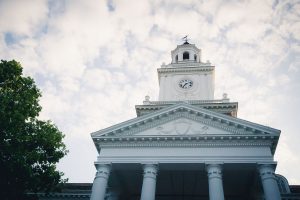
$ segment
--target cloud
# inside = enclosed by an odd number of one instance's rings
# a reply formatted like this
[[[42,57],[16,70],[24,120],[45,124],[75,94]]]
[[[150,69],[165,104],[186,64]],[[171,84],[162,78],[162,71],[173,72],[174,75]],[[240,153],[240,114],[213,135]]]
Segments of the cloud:
[[[145,95],[150,95],[152,100],[156,100],[158,95],[158,83],[156,71],[163,62],[167,63],[171,62],[170,51],[180,44],[183,35],[189,35],[190,41],[202,49],[202,61],[210,60],[216,67],[216,99],[221,98],[223,92],[227,92],[232,101],[239,101],[239,117],[259,123],[281,128],[286,132],[283,145],[278,148],[279,172],[287,176],[292,184],[299,184],[300,177],[287,172],[293,166],[300,165],[300,161],[292,155],[293,159],[284,159],[284,155],[292,151],[300,151],[299,147],[286,145],[298,140],[297,132],[299,128],[296,121],[300,119],[292,107],[298,107],[300,82],[299,78],[300,39],[298,11],[300,4],[295,1],[282,1],[278,2],[268,1],[200,1],[196,0],[182,1],[178,0],[130,1],[113,0],[105,1],[90,0],[60,1],[55,0],[45,1],[26,0],[28,1],[0,1],[0,53],[3,59],[16,59],[22,63],[26,75],[32,75],[43,92],[41,102],[43,109],[40,118],[53,120],[66,135],[66,143],[71,152],[59,165],[71,182],[90,182],[94,179],[93,162],[96,158],[96,152],[89,133],[135,117],[134,105],[142,103]],[[84,168],[84,173],[79,173]],[[283,124],[289,124],[288,128]],[[283,159],[284,165],[280,165]],[[81,165],[75,165],[79,161]]]
[[[43,23],[47,20],[48,8],[46,0],[32,0],[24,1],[13,0],[9,1],[0,1],[0,18],[2,19],[0,22],[0,30],[2,33],[9,32],[19,36],[33,37],[35,32],[41,30],[43,27]]]

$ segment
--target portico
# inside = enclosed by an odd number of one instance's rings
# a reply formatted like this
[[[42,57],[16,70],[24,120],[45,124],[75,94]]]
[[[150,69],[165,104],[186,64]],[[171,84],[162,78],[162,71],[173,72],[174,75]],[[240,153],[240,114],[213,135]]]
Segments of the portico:
[[[99,200],[106,194],[103,190],[97,190],[98,187],[104,188],[108,183],[108,188],[119,191],[120,195],[130,195],[125,199],[134,199],[139,198],[147,200],[158,199],[172,199],[184,196],[188,199],[198,198],[214,200],[218,199],[234,199],[246,194],[252,196],[261,195],[262,188],[272,196],[268,199],[273,199],[274,191],[278,190],[274,177],[274,167],[276,163],[273,159],[273,150],[279,135],[278,130],[244,121],[226,115],[222,115],[185,103],[180,103],[123,123],[119,125],[93,133],[93,139],[97,148],[101,149],[98,159],[95,163],[98,170],[95,180],[93,190],[103,192],[95,196],[93,191],[92,198]],[[109,173],[113,178],[108,181]],[[236,127],[240,127],[237,134]],[[193,189],[186,189],[192,186]]]
[[[222,164],[222,174],[221,183],[224,189],[224,193],[220,192],[218,187],[213,187],[209,191],[209,175],[207,171],[207,165],[203,164],[165,164],[167,163],[156,166],[151,170],[158,171],[156,178],[151,180],[156,180],[156,187],[153,191],[153,185],[148,185],[145,189],[148,191],[145,196],[141,198],[142,191],[144,188],[143,181],[144,183],[143,164],[116,164],[111,165],[112,169],[109,179],[109,185],[106,193],[107,199],[151,199],[155,194],[155,199],[159,200],[184,199],[195,199],[206,200],[215,198],[220,199],[215,195],[224,195],[228,199],[253,199],[263,194],[260,177],[258,171],[257,164]]]

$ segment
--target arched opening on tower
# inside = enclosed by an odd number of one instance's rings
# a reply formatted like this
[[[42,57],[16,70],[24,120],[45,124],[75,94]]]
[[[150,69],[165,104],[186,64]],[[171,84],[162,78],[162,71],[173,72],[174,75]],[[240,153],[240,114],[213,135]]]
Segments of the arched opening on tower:
[[[183,60],[189,60],[189,52],[184,52],[183,55]]]

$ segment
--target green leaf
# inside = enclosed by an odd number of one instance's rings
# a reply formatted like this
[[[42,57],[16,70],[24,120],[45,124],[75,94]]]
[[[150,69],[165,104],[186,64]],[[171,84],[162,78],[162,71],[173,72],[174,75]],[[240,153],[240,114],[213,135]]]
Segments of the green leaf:
[[[58,171],[55,166],[63,156],[67,154],[66,146],[63,142],[64,135],[58,129],[51,121],[41,121],[37,119],[38,115],[42,108],[39,104],[39,100],[41,93],[32,78],[23,76],[21,64],[13,60],[9,61],[1,60],[0,67],[0,182],[1,186],[0,195],[2,199],[24,199],[27,192],[47,192],[57,190],[61,184],[66,182],[66,179],[62,179],[63,173]]]

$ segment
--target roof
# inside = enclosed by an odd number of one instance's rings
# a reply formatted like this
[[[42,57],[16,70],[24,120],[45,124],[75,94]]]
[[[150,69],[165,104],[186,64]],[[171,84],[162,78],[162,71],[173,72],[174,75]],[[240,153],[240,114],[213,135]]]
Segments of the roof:
[[[222,114],[203,108],[202,108],[182,102],[138,117],[132,119],[92,133],[90,133],[99,152],[100,145],[109,145],[113,144],[124,145],[129,145],[132,143],[139,143],[142,145],[148,141],[153,145],[157,145],[154,141],[160,140],[160,138],[167,142],[167,141],[175,143],[177,139],[179,140],[186,140],[198,141],[196,145],[201,145],[200,140],[210,141],[214,142],[221,141],[225,141],[229,142],[236,141],[244,141],[247,143],[251,142],[254,145],[258,145],[260,140],[261,145],[270,145],[273,154],[274,154],[280,134],[280,130],[241,119]],[[205,125],[209,127],[213,130],[223,130],[223,132],[217,131],[211,133],[213,134],[203,134],[199,133],[190,135],[184,133],[180,134],[171,132],[170,134],[154,134],[149,135],[141,134],[139,133],[144,132],[150,128],[157,127],[168,122],[173,121],[180,118],[185,118],[193,121],[201,126]]]

